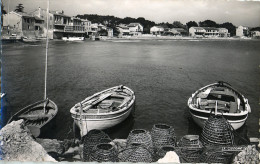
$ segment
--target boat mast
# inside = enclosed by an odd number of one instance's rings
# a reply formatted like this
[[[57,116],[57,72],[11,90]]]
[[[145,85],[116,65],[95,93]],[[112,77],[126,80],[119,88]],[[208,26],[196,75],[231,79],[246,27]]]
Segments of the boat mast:
[[[47,20],[46,40],[46,48],[45,63],[45,80],[44,95],[44,100],[48,99],[47,98],[47,73],[48,57],[48,43],[49,39],[48,38],[49,22],[49,0],[47,0],[47,8],[46,12]],[[47,101],[44,106],[44,113],[46,113],[46,107],[47,103],[46,105]]]

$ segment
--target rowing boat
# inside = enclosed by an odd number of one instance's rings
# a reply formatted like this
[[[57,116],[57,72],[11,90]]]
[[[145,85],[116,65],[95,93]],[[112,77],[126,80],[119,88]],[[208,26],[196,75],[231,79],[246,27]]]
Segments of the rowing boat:
[[[74,120],[74,133],[80,133],[81,138],[88,133],[87,132],[93,129],[97,129],[102,130],[112,127],[120,123],[126,119],[130,114],[130,113],[134,112],[135,96],[133,91],[129,88],[125,86],[120,85],[120,86],[113,87],[97,93],[89,97],[72,107],[70,110],[71,115]]]
[[[228,83],[220,81],[216,83],[210,84],[198,90],[189,98],[188,103],[189,110],[191,115],[193,119],[199,126],[203,128],[205,122],[209,117],[211,113],[218,115],[223,115],[228,121],[234,129],[238,129],[244,124],[247,119],[248,115],[251,111],[251,109],[247,99],[239,92],[233,88]]]

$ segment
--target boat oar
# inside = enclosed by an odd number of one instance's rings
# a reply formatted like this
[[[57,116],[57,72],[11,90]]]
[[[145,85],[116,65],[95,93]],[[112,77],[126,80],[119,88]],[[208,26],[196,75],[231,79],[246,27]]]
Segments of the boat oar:
[[[38,137],[40,134],[40,128],[39,127],[31,126],[27,126],[31,133],[34,137]]]

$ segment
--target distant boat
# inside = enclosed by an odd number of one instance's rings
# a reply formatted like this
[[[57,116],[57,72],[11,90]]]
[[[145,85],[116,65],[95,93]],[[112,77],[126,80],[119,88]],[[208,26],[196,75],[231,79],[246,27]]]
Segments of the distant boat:
[[[85,38],[83,37],[62,37],[62,40],[67,41],[84,41]]]
[[[23,40],[22,41],[26,43],[33,43],[41,41],[41,40],[34,38],[29,38],[25,37],[21,39]]]
[[[23,119],[25,124],[31,131],[34,136],[37,137],[40,135],[41,128],[51,121],[56,115],[58,111],[58,108],[56,104],[52,101],[48,99],[44,100],[42,100],[28,106],[22,109],[13,115],[9,120],[7,124],[10,123],[15,120]],[[45,110],[42,109],[46,108],[45,109]]]
[[[193,119],[199,126],[203,128],[205,122],[209,117],[211,112],[217,115],[223,115],[225,117],[235,130],[241,127],[245,122],[248,116],[251,111],[250,105],[248,104],[248,100],[240,93],[231,87],[228,83],[222,82],[218,82],[206,86],[198,90],[189,98],[188,102],[188,106],[190,109],[190,113]]]
[[[119,86],[113,87],[97,93],[87,98],[74,106],[69,110],[74,120],[74,129],[80,129],[75,133],[80,133],[81,137],[87,134],[87,132],[93,129],[97,129],[101,130],[109,128],[114,126],[125,120],[134,110],[135,99],[135,95],[133,91],[129,88],[123,85]]]

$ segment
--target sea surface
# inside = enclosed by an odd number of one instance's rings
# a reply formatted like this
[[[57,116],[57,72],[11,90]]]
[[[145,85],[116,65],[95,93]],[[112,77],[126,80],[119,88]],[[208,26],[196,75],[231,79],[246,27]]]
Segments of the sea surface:
[[[136,95],[136,108],[135,117],[130,117],[122,123],[115,127],[107,130],[111,138],[126,138],[132,129],[143,129],[150,130],[155,123],[165,123],[174,127],[177,138],[187,134],[201,134],[201,129],[192,120],[187,108],[187,101],[193,92],[206,85],[218,81],[226,81],[243,94],[249,100],[252,110],[245,125],[239,131],[242,135],[246,134],[250,137],[259,137],[258,127],[259,111],[259,88],[260,40],[108,40],[106,41],[91,41],[77,42],[49,41],[47,92],[48,98],[52,100],[58,105],[59,111],[55,120],[55,125],[44,136],[50,138],[64,139],[73,137],[72,127],[73,121],[69,112],[71,107],[92,94],[117,85],[125,85],[133,89]],[[33,44],[19,43],[2,44],[2,92],[8,93],[2,101],[2,127],[7,122],[8,118],[20,109],[44,98],[44,85],[45,41]]]

